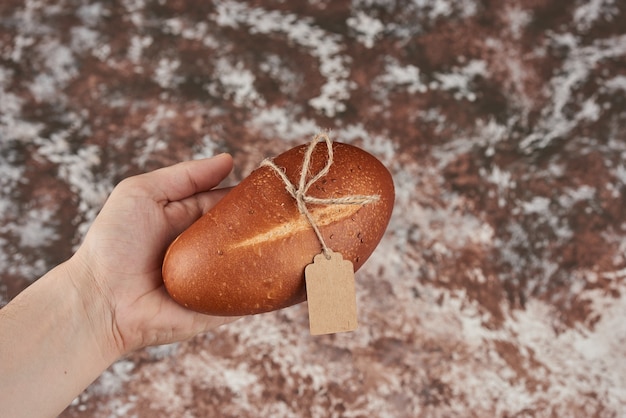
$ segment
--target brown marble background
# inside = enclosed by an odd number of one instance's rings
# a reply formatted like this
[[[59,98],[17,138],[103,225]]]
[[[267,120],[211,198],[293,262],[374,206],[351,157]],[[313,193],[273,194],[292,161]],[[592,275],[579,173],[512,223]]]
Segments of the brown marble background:
[[[357,276],[360,329],[355,333],[309,337],[305,305],[249,318],[185,343],[146,349],[116,363],[63,413],[62,417],[556,417],[618,417],[626,415],[626,8],[624,1],[488,0],[221,1],[139,0],[4,0],[0,5],[0,306],[72,252],[114,185],[124,177],[180,161],[225,151],[233,154],[237,167],[227,182],[234,185],[263,159],[306,141],[321,128],[331,128],[335,140],[357,144],[377,156],[392,170],[397,188],[396,210],[384,240]]]

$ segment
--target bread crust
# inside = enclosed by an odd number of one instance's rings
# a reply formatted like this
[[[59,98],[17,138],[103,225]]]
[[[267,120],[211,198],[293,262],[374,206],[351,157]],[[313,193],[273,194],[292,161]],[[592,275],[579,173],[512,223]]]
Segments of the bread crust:
[[[287,192],[284,182],[271,167],[263,166],[254,171],[223,198],[220,202],[182,233],[168,248],[163,265],[163,278],[168,293],[180,304],[190,309],[211,315],[228,316],[250,315],[284,308],[305,301],[304,269],[322,249],[320,242],[306,218],[299,212],[294,198]],[[312,185],[307,194],[319,198],[337,198],[349,195],[379,195],[378,201],[362,205],[306,205],[316,222],[328,247],[353,263],[355,271],[359,269],[374,250],[384,233],[391,216],[395,196],[392,177],[384,165],[370,154],[359,148],[346,144],[335,142],[333,146],[334,160],[327,175]],[[302,168],[303,157],[308,145],[302,145],[289,150],[274,159],[274,163],[283,169],[291,182],[297,185]],[[313,152],[309,172],[315,173],[322,169],[328,158],[326,145],[318,143]]]

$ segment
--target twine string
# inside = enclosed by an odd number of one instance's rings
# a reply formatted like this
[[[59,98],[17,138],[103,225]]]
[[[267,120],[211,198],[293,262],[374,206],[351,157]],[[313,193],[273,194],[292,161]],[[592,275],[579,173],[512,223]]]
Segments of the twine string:
[[[332,141],[327,133],[319,133],[313,139],[306,151],[304,158],[299,180],[297,188],[288,178],[284,170],[278,166],[270,159],[265,159],[260,166],[267,166],[273,169],[285,184],[285,187],[288,192],[295,200],[300,213],[305,217],[313,229],[322,247],[323,252],[326,258],[330,259],[331,250],[327,245],[321,233],[319,226],[308,209],[307,204],[326,205],[363,205],[380,200],[380,195],[352,195],[334,198],[318,198],[307,195],[309,188],[316,182],[327,174],[334,161]],[[326,163],[324,167],[307,181],[306,179],[310,174],[310,166],[313,152],[317,144],[324,140],[327,146],[328,154]]]

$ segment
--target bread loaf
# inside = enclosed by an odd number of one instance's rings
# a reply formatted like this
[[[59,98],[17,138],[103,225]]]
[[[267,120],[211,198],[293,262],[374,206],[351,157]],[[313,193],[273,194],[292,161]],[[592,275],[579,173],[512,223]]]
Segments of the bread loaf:
[[[202,313],[223,316],[249,315],[281,309],[304,301],[306,297],[304,278],[304,269],[322,249],[321,243],[310,222],[299,210],[295,198],[287,191],[285,182],[271,166],[261,166],[230,191],[221,201],[186,230],[170,245],[163,263],[163,278],[168,293],[181,305]],[[365,204],[307,204],[307,208],[328,247],[353,263],[355,271],[359,269],[374,250],[383,235],[391,216],[394,200],[394,188],[391,175],[381,162],[368,153],[354,146],[336,142],[332,144],[333,160],[328,172],[308,189],[307,196],[325,199],[334,199],[352,195],[378,196],[376,201]],[[303,145],[287,151],[274,159],[275,166],[282,168],[291,183],[297,186],[303,167],[303,160],[309,145]],[[318,143],[312,150],[308,176],[317,173],[327,164],[329,154],[326,144]]]

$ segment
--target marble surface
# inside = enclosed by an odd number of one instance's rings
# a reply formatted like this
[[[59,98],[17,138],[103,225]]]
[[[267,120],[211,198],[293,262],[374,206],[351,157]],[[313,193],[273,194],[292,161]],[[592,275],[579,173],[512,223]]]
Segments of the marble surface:
[[[226,183],[235,184],[265,158],[307,141],[320,129],[332,129],[333,139],[358,145],[380,158],[392,171],[397,189],[395,212],[383,241],[356,277],[360,327],[355,333],[309,337],[305,304],[250,318],[184,343],[142,350],[114,364],[61,415],[65,417],[614,417],[626,416],[626,4],[622,0],[515,0],[499,2],[482,0],[227,1],[133,0],[4,0],[0,5],[0,306],[72,253],[113,186],[124,177],[181,161],[226,151],[233,154],[237,167]]]

